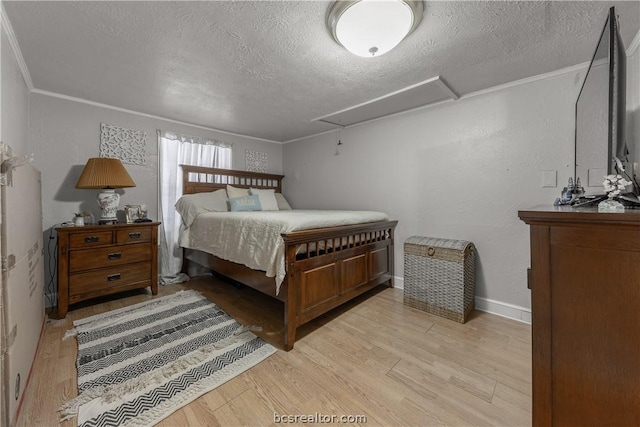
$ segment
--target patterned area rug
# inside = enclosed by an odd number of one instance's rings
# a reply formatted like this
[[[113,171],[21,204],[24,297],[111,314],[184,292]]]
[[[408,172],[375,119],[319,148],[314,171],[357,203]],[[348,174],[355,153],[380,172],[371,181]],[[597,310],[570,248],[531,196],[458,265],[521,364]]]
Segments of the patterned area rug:
[[[78,426],[142,426],[153,425],[188,403],[259,363],[275,352],[275,348],[243,327],[227,314],[196,291],[183,291],[175,294],[76,321],[70,335],[78,335],[78,397],[66,403],[60,409],[62,420],[77,416]]]

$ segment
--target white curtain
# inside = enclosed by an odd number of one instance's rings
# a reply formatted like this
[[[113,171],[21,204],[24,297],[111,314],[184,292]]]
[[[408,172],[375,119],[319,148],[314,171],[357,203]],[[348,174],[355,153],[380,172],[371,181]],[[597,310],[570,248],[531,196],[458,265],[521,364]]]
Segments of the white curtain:
[[[160,283],[165,284],[177,283],[188,279],[185,274],[180,274],[182,259],[182,250],[178,244],[178,238],[181,219],[174,206],[176,202],[182,195],[182,172],[179,165],[184,164],[230,169],[232,165],[232,145],[224,142],[166,132],[158,131],[159,157],[159,219],[161,223],[159,240],[160,246]]]

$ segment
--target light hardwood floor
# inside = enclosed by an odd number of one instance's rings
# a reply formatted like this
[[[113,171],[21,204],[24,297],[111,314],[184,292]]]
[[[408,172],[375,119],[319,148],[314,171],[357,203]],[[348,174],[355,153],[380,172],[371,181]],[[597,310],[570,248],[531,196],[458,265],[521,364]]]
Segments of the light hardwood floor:
[[[467,426],[527,426],[531,424],[531,351],[530,326],[476,310],[464,325],[405,306],[402,302],[402,290],[381,287],[299,328],[294,349],[289,352],[279,351],[258,365],[198,399],[165,419],[159,426],[253,426],[274,424],[274,415],[320,414],[325,415],[365,415],[366,425]],[[18,422],[18,426],[74,426],[75,419],[58,424],[56,409],[66,400],[76,395],[76,339],[61,340],[73,320],[151,299],[151,295],[138,290],[119,298],[73,308],[64,320],[48,320],[44,329],[31,378]],[[249,288],[239,289],[213,277],[200,277],[182,285],[160,287],[160,297],[183,289],[197,289],[243,324],[262,326],[263,330],[256,334],[282,349],[282,304]]]

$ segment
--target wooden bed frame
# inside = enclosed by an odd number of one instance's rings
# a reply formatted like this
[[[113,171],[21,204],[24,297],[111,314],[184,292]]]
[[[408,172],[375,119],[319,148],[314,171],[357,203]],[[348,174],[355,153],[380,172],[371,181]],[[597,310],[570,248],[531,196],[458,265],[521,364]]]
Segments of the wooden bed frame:
[[[297,327],[379,285],[386,283],[393,288],[394,260],[394,231],[398,221],[380,221],[353,225],[306,230],[284,234],[286,275],[279,294],[275,295],[275,280],[266,276],[264,272],[206,254],[206,266],[215,272],[258,290],[284,302],[284,346],[287,351],[293,348]],[[181,165],[183,172],[183,194],[209,192],[224,188],[227,184],[242,188],[272,188],[281,193],[283,176],[271,174]],[[185,271],[187,261],[186,255],[182,266]],[[299,250],[302,245],[304,249],[301,255]],[[331,248],[326,250],[317,248]]]

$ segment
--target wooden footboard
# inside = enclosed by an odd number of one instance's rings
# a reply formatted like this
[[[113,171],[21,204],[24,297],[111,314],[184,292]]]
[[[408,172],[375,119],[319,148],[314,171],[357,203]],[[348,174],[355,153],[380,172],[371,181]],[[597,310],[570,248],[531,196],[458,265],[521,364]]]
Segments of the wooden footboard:
[[[394,269],[393,236],[397,221],[383,221],[379,222],[301,231],[282,235],[286,245],[286,266],[285,331],[284,344],[287,351],[293,347],[297,327],[373,288],[386,282],[392,287]]]

